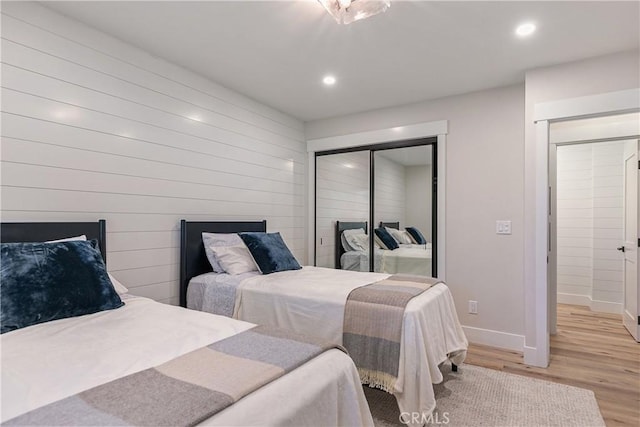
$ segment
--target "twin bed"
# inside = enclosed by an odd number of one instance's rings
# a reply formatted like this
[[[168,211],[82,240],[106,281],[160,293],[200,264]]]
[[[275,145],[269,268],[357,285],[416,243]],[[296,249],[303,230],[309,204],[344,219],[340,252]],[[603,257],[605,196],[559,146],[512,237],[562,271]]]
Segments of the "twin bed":
[[[269,274],[250,272],[234,275],[213,272],[206,256],[201,233],[266,232],[266,222],[190,222],[182,220],[181,225],[180,304],[193,309],[215,313],[254,323],[284,328],[298,333],[315,335],[342,344],[345,307],[349,294],[355,289],[389,278],[390,274],[348,271],[305,266],[298,270],[282,271]],[[393,390],[389,390],[395,397],[402,412],[430,414],[436,404],[432,385],[444,380],[438,366],[448,360],[456,365],[462,362],[466,355],[467,342],[456,314],[452,296],[446,285],[439,283],[411,300],[406,306],[402,320],[398,378]]]
[[[374,271],[392,274],[400,273],[427,276],[432,276],[432,251],[431,244],[424,245],[412,244],[400,244],[399,249],[389,250],[374,247]],[[367,230],[367,222],[352,222],[336,221],[335,252],[336,256],[335,265],[344,270],[369,272],[369,249],[363,250],[346,250],[342,233],[348,230]],[[379,226],[399,230],[399,222],[381,222]]]
[[[124,305],[119,308],[37,324],[3,333],[0,337],[2,352],[2,382],[1,423],[11,425],[78,425],[175,424],[231,425],[372,425],[373,421],[353,362],[342,350],[330,348],[216,413],[192,420],[194,402],[174,400],[185,393],[171,394],[162,387],[144,391],[144,384],[131,383],[107,399],[110,409],[97,409],[91,398],[113,385],[158,367],[168,373],[174,361],[196,353],[204,346],[220,348],[231,339],[254,331],[255,324],[159,303],[123,292],[120,296]],[[40,242],[82,235],[97,240],[103,259],[106,253],[105,221],[93,223],[3,223],[1,233],[2,242]],[[148,418],[139,418],[152,407],[140,400],[144,394],[151,395],[157,406],[166,403],[168,413],[174,418],[157,418],[159,414],[147,413]],[[204,378],[218,378],[215,363],[196,372],[194,382]],[[235,385],[218,381],[215,385],[224,389]],[[205,400],[203,414],[211,414]],[[254,361],[241,360],[246,368]]]

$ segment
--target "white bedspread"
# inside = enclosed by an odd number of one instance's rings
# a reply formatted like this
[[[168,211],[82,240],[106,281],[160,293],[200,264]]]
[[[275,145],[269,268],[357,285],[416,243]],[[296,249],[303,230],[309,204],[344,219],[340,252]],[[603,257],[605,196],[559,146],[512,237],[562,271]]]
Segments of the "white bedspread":
[[[251,277],[244,280],[238,288],[234,317],[255,323],[277,326],[303,333],[319,335],[342,343],[342,329],[346,299],[352,289],[389,277],[387,273],[366,273],[306,266],[302,270],[288,271]],[[398,380],[394,394],[402,411],[429,414],[435,407],[435,399],[432,384],[441,382],[443,378],[438,366],[447,359],[447,355],[453,354],[453,363],[460,363],[464,360],[468,343],[459,322],[451,293],[446,285],[438,284],[409,302],[405,311]]]
[[[50,322],[2,334],[0,340],[2,355],[2,389],[0,418],[3,422],[28,411],[109,381],[158,365],[195,349],[251,328],[252,324],[210,314],[162,304],[141,297],[125,297],[126,305],[122,308],[84,316]],[[350,358],[339,350],[332,350],[322,354],[294,371],[265,386],[207,420],[202,424],[215,425],[372,425],[372,419],[360,383],[357,371]]]

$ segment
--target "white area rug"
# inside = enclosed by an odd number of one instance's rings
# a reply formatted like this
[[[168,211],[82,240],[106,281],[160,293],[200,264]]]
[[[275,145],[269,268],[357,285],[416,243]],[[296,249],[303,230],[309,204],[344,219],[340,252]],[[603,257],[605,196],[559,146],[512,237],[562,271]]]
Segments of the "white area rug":
[[[465,427],[478,426],[567,426],[585,427],[605,426],[593,392],[589,390],[492,370],[470,365],[462,365],[457,372],[451,372],[450,366],[446,365],[441,367],[445,378],[442,384],[434,385],[437,403],[437,408],[428,425]],[[377,427],[385,427],[402,425],[399,420],[400,414],[394,397],[379,390],[364,387]]]

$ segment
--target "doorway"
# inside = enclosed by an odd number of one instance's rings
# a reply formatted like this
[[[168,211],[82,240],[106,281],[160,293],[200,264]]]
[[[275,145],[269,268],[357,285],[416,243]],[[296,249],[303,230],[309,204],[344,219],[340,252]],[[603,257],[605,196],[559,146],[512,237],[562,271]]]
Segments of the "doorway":
[[[638,113],[552,123],[549,129],[549,174],[550,194],[549,227],[549,333],[556,333],[556,311],[558,303],[584,306],[595,312],[621,314],[621,320],[634,338],[638,340],[638,238],[638,140],[625,129],[624,122],[637,126],[640,117]]]

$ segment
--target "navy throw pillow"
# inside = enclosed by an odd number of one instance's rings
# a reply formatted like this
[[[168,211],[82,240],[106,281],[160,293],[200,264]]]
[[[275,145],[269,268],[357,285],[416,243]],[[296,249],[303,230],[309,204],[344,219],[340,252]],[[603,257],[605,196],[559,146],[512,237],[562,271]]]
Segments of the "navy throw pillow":
[[[109,278],[99,250],[95,248],[93,241],[70,241],[54,243],[2,243],[0,249],[1,253],[0,264],[0,310],[0,334],[29,326],[54,320],[78,316],[121,307],[124,304],[115,290]]]
[[[382,242],[387,249],[392,250],[399,248],[399,246],[397,242],[389,232],[383,227],[379,227],[374,230],[376,235]]]
[[[426,244],[427,242],[426,240],[420,231],[415,227],[405,227],[406,230],[411,236],[417,244]]]
[[[279,232],[273,233],[254,233],[247,232],[243,233],[239,233],[239,235],[249,250],[255,262],[262,274],[268,274],[281,271],[293,270],[297,270],[302,268],[299,264],[286,245]]]

